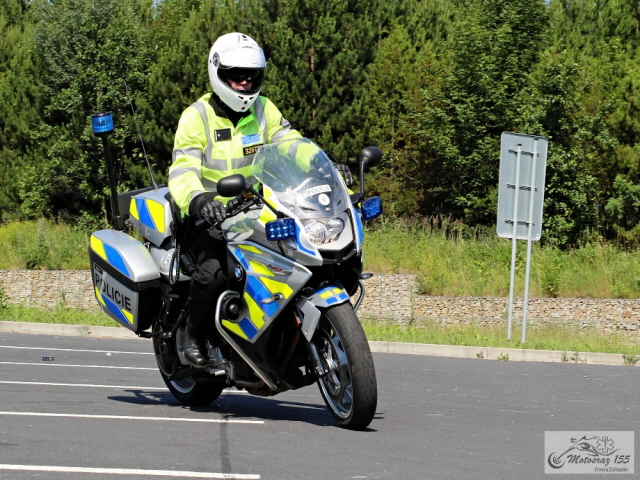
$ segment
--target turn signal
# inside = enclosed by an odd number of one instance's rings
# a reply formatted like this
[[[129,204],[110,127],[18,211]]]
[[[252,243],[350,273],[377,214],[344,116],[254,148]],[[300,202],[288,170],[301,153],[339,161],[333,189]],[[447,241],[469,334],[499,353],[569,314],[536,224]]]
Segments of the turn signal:
[[[362,216],[364,220],[371,220],[376,218],[380,216],[383,212],[381,197],[377,196],[369,198],[363,201],[362,206]]]

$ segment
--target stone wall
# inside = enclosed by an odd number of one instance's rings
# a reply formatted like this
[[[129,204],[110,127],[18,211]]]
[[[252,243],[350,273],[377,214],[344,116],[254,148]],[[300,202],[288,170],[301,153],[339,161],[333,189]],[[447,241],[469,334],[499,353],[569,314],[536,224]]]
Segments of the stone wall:
[[[86,270],[63,270],[57,271],[35,270],[0,270],[0,282],[8,303],[43,308],[54,308],[59,305],[80,309],[98,311],[98,305],[94,295],[90,272]]]
[[[415,275],[395,275],[377,275],[365,281],[366,295],[358,314],[362,317],[391,320],[404,325],[438,324],[443,326],[471,324],[507,326],[508,320],[508,298],[494,297],[455,297],[418,295],[417,290],[417,279]],[[527,310],[527,327],[534,328],[548,324],[577,326],[581,329],[594,329],[605,334],[618,333],[632,340],[640,342],[640,299],[544,298],[529,298]],[[513,325],[520,325],[523,317],[523,298],[515,298],[513,307],[512,316]]]
[[[416,275],[380,274],[365,281],[366,295],[359,311],[361,317],[391,320],[404,325],[413,324],[436,323],[442,325],[476,324],[489,325],[506,325],[508,314],[508,299],[493,297],[454,297],[426,296],[417,294]],[[527,325],[533,327],[546,324],[559,324],[576,325],[582,328],[594,328],[605,333],[620,332],[640,342],[640,301],[636,299],[622,299],[530,298],[527,313]],[[54,308],[59,305],[92,311],[98,311],[89,271],[12,271],[2,270],[0,274],[3,291],[9,303],[45,308]],[[520,297],[514,301],[513,318],[514,325],[521,323],[523,302]]]

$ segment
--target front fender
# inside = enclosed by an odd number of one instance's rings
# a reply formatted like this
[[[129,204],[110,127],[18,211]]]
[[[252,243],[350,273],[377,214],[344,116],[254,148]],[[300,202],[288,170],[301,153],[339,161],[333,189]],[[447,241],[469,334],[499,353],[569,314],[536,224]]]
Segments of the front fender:
[[[341,288],[333,286],[329,286],[316,291],[313,295],[308,298],[302,296],[297,299],[296,304],[302,324],[301,329],[308,341],[311,341],[316,329],[321,316],[321,309],[344,303],[349,301],[349,297],[345,290]]]
[[[318,308],[325,308],[344,303],[349,301],[349,297],[345,290],[341,288],[333,286],[328,286],[318,291],[310,297],[310,301]]]

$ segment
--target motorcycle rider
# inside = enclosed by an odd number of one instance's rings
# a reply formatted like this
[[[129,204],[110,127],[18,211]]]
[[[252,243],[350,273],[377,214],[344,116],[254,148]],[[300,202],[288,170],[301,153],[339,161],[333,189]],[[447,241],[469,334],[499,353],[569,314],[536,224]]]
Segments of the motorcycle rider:
[[[172,165],[169,170],[168,186],[174,200],[185,214],[206,220],[211,226],[226,219],[225,203],[230,200],[217,196],[216,185],[221,178],[239,173],[250,179],[254,154],[261,145],[303,137],[290,124],[272,102],[260,94],[264,75],[267,66],[264,52],[252,38],[242,33],[235,32],[220,36],[214,43],[208,56],[208,71],[212,92],[205,94],[183,112],[175,134]],[[207,334],[215,335],[215,327],[212,321],[215,302],[226,283],[226,250],[221,231],[214,229],[199,229],[189,240],[189,251],[197,269],[191,277],[188,315],[183,344],[185,356],[195,366],[206,366],[208,356],[205,341]],[[335,164],[348,185],[354,183],[351,173],[346,165]],[[214,365],[224,361],[216,348]]]

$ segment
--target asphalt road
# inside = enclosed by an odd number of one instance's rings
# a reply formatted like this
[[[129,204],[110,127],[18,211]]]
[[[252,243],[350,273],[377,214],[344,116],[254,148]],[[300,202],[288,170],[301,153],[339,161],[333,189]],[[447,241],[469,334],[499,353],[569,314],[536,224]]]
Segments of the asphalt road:
[[[513,362],[374,353],[379,389],[378,411],[369,431],[353,432],[336,427],[315,386],[267,398],[254,397],[241,392],[226,392],[208,408],[187,408],[178,404],[168,392],[155,368],[150,341],[0,333],[0,478],[17,479],[213,478],[286,480],[291,479],[544,479],[544,431],[636,431],[640,417],[639,395],[640,369],[597,365]],[[54,356],[54,361],[43,361],[43,356]]]

